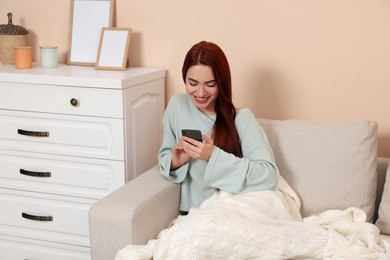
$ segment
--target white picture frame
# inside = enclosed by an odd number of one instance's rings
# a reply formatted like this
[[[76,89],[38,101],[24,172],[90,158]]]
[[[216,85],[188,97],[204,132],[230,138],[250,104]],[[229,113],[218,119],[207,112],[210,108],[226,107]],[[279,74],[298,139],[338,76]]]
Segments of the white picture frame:
[[[102,28],[97,59],[96,60],[95,69],[121,70],[127,69],[129,48],[132,30],[131,28],[114,28]]]
[[[69,49],[67,60],[67,64],[72,65],[79,65],[94,66],[96,61],[101,30],[101,28],[113,26],[113,0],[71,0],[71,13],[70,26]]]

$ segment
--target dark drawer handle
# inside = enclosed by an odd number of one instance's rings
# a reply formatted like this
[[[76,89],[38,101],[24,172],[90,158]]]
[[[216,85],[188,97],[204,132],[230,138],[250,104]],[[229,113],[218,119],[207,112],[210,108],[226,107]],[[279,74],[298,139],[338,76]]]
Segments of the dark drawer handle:
[[[17,130],[18,134],[27,136],[44,137],[49,137],[49,132],[45,131],[41,132],[42,131],[32,131],[20,129]]]
[[[79,106],[80,103],[78,99],[74,98],[73,97],[70,101],[70,103],[71,105],[76,107]]]
[[[22,217],[28,219],[36,221],[53,221],[53,217],[51,216],[41,216],[33,215],[26,213],[23,212],[22,215]]]
[[[41,172],[31,171],[23,169],[20,169],[20,174],[27,175],[27,176],[40,177],[51,177],[51,172]]]

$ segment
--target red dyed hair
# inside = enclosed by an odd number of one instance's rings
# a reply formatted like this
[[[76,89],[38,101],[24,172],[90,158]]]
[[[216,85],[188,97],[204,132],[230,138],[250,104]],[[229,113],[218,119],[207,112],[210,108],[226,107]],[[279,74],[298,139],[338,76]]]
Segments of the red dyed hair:
[[[239,157],[242,157],[241,145],[237,129],[235,125],[236,109],[233,104],[232,99],[232,92],[230,68],[228,61],[222,49],[217,45],[211,42],[201,41],[193,46],[188,52],[184,60],[182,71],[182,76],[185,83],[186,81],[186,76],[189,68],[195,65],[205,65],[211,67],[218,87],[218,95],[215,106],[216,120],[214,127],[214,144],[222,149]]]

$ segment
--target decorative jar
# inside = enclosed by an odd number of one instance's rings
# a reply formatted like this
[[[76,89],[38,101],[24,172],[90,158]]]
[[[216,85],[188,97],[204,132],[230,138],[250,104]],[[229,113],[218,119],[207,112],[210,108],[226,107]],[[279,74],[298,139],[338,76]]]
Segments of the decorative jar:
[[[27,36],[29,32],[21,26],[15,25],[12,22],[12,13],[8,13],[8,24],[4,24],[0,25],[0,61],[4,64],[14,64],[14,48],[16,47],[27,46]]]

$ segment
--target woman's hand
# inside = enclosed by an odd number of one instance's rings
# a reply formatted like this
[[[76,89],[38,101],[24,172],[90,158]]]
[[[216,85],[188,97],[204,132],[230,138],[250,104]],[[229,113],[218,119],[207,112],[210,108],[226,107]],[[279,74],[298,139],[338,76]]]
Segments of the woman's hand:
[[[171,166],[171,170],[177,169],[190,160],[190,156],[184,151],[182,146],[180,142],[174,146],[172,151]]]
[[[214,149],[214,144],[212,139],[204,135],[202,136],[203,142],[200,142],[188,137],[183,136],[180,140],[179,144],[180,144],[185,153],[192,158],[196,159],[205,160],[209,160]]]

